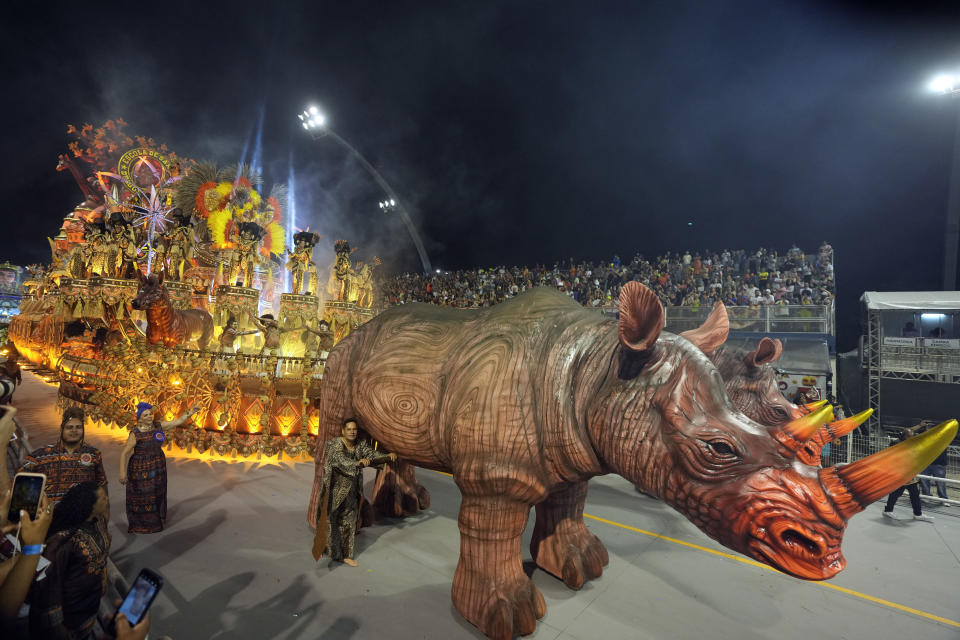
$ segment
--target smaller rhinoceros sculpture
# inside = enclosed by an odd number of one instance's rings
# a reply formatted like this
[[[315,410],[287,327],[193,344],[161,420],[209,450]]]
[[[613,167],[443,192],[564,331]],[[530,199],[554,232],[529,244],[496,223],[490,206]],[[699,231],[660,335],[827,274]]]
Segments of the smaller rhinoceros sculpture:
[[[537,510],[530,550],[536,564],[574,588],[600,575],[609,558],[601,542],[585,526],[582,515],[589,477],[614,472],[666,501],[719,543],[794,576],[815,580],[830,578],[846,565],[839,546],[848,519],[923,469],[954,437],[958,424],[951,420],[902,444],[841,468],[820,469],[798,460],[798,451],[832,418],[829,405],[772,429],[753,421],[731,404],[717,369],[701,351],[718,346],[663,332],[664,311],[653,292],[633,281],[621,288],[619,321],[604,318],[551,289],[534,289],[490,309],[463,311],[416,303],[390,308],[340,342],[327,360],[321,398],[321,438],[335,437],[344,418],[353,417],[387,450],[418,466],[450,472],[462,495],[459,514],[460,552],[451,595],[456,610],[491,638],[530,634],[545,611],[545,600],[522,568],[521,538],[531,507]],[[321,475],[315,483],[307,518],[315,523]],[[317,471],[322,475],[324,447],[318,447]]]
[[[724,304],[718,302],[703,327],[680,334],[703,347],[705,353],[717,368],[724,383],[724,389],[734,406],[752,420],[768,427],[780,427],[826,405],[826,400],[803,405],[796,405],[788,401],[779,390],[775,369],[771,366],[782,354],[783,346],[779,340],[766,337],[761,338],[755,348],[748,351],[725,344],[729,329],[729,322]],[[873,409],[868,409],[853,416],[826,424],[798,450],[797,457],[806,464],[819,467],[822,449],[826,444],[851,432],[872,415]]]

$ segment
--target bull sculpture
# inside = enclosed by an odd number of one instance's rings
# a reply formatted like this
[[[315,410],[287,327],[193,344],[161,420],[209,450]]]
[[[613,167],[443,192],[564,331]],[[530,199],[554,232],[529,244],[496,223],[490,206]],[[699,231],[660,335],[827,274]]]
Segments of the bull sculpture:
[[[177,347],[190,340],[195,340],[198,350],[206,349],[214,331],[213,319],[210,313],[201,309],[178,310],[174,308],[164,283],[164,272],[145,276],[137,270],[138,293],[131,303],[133,309],[145,311],[147,318],[146,341],[150,345],[162,344],[168,347]]]
[[[555,291],[537,288],[489,309],[465,311],[415,303],[389,309],[339,343],[328,358],[322,392],[321,437],[335,437],[344,418],[353,417],[388,450],[415,465],[451,473],[462,495],[458,521],[461,536],[460,557],[453,581],[452,599],[457,611],[491,638],[530,634],[545,611],[544,599],[522,568],[521,538],[531,506],[537,510],[530,550],[537,565],[575,589],[601,573],[609,558],[601,542],[586,528],[582,516],[589,477],[615,472],[671,505],[719,543],[794,576],[815,581],[832,577],[845,566],[840,546],[847,519],[924,468],[955,435],[958,423],[951,420],[913,439],[842,468],[819,469],[798,459],[797,453],[832,416],[828,405],[772,429],[751,420],[731,404],[717,369],[704,354],[723,343],[709,327],[680,336],[662,332],[665,312],[653,292],[633,281],[621,289],[619,321],[604,318]],[[317,475],[307,519],[315,522],[321,475]],[[318,447],[317,470],[322,475],[324,447]]]

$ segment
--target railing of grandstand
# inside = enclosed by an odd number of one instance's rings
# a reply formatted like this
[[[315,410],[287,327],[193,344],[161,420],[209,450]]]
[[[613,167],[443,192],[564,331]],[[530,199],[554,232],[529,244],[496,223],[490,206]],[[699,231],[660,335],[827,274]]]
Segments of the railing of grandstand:
[[[731,330],[740,331],[774,333],[813,333],[835,335],[834,304],[828,305],[772,305],[755,307],[737,306],[728,306],[727,311]],[[706,319],[712,310],[709,306],[703,305],[699,307],[681,306],[671,306],[666,308],[666,323],[669,330],[675,333],[699,327]]]
[[[926,373],[949,377],[960,376],[960,348],[949,348],[926,346],[906,346],[881,344],[881,371],[899,371],[911,373]],[[944,380],[951,383],[955,380]]]

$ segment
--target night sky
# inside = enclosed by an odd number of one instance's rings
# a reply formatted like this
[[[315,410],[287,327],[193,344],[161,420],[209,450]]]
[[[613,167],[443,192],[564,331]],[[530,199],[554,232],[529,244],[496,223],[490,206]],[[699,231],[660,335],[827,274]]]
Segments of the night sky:
[[[7,228],[0,236],[0,258],[20,264],[50,260],[46,242],[81,195],[68,173],[54,172],[58,154],[67,151],[66,125],[123,117],[130,133],[150,136],[191,158],[233,165],[242,159],[261,163],[267,186],[293,178],[298,224],[324,234],[317,261],[326,260],[337,237],[360,246],[357,257],[381,256],[391,271],[420,269],[416,252],[398,216],[380,213],[381,191],[345,150],[329,138],[312,141],[295,117],[309,103],[323,108],[333,129],[377,167],[403,200],[416,222],[435,267],[446,269],[628,256],[680,250],[799,246],[811,252],[826,238],[836,249],[841,348],[855,344],[859,297],[864,290],[919,290],[940,288],[943,235],[954,134],[960,102],[928,94],[924,87],[935,71],[960,69],[960,12],[946,4],[674,0],[667,2],[122,3],[19,4],[5,9],[0,30],[5,91],[1,194]]]

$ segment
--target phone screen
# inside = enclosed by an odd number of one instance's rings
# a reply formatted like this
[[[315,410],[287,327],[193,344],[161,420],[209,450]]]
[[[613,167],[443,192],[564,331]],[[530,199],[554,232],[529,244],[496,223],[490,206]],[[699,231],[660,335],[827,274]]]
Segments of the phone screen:
[[[45,478],[41,475],[30,475],[18,474],[15,479],[8,516],[8,520],[15,523],[20,521],[20,511],[25,509],[32,519],[36,518],[38,506],[42,493]]]
[[[157,574],[145,568],[140,573],[117,612],[124,614],[131,626],[138,624],[146,613],[163,584],[163,579]]]

